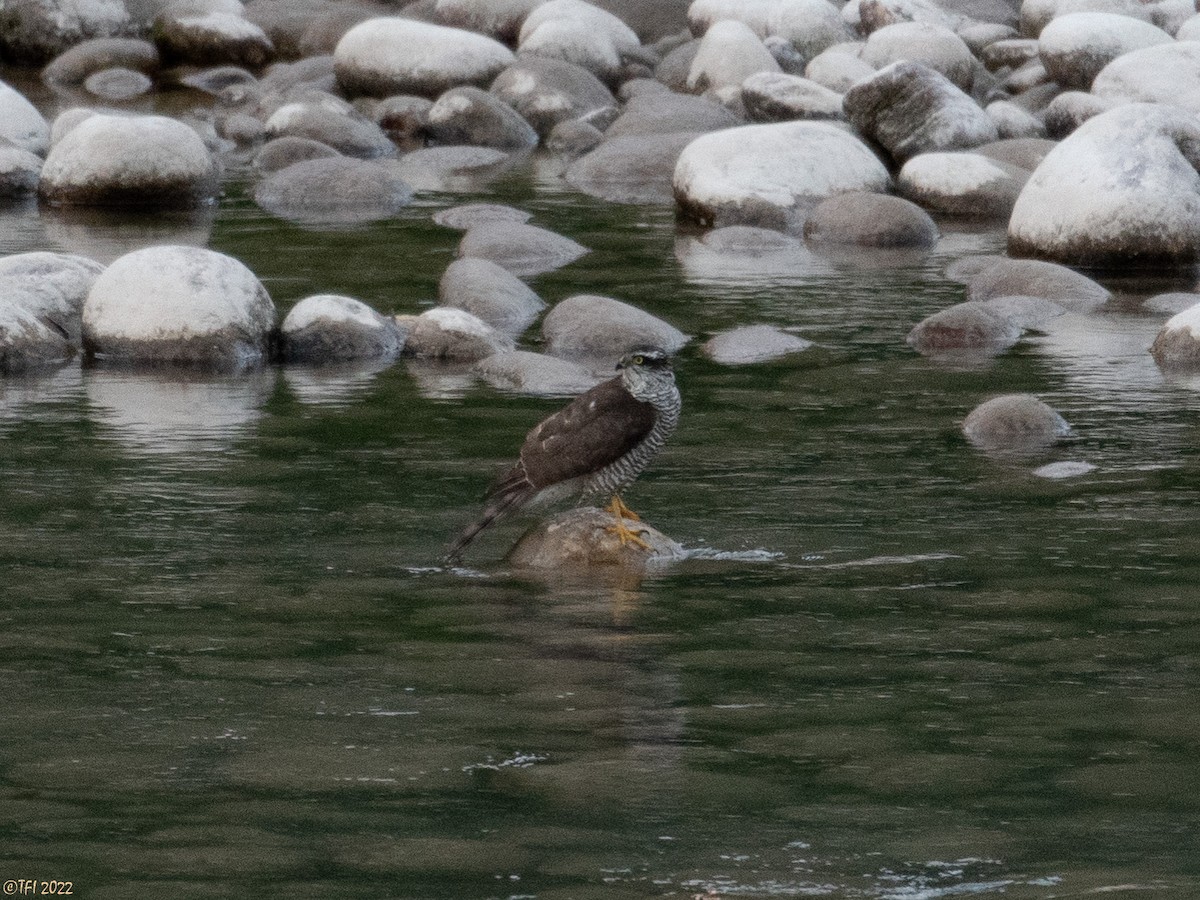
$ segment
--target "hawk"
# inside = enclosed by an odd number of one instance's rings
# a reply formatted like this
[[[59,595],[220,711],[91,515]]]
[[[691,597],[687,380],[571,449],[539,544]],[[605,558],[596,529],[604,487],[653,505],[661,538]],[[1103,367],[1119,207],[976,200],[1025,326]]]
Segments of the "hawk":
[[[625,520],[638,521],[638,517],[621,502],[620,493],[650,464],[677,426],[682,403],[668,354],[659,347],[641,347],[624,354],[616,366],[619,374],[587,391],[533,428],[527,435],[516,463],[488,489],[482,514],[462,531],[447,553],[447,562],[454,563],[477,535],[499,518],[534,501],[540,505],[576,496],[581,503],[598,496],[612,496],[608,510],[617,521],[610,529],[625,543],[631,542],[648,547],[636,531],[625,525]]]

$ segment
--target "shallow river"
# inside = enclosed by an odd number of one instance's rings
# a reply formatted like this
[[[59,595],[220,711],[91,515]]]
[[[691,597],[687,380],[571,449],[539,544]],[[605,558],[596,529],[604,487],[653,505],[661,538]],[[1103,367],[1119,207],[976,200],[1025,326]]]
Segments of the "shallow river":
[[[500,393],[455,370],[402,363],[372,374],[273,370],[229,379],[174,379],[68,368],[48,378],[0,383],[0,879],[67,880],[85,898],[329,897],[462,898],[821,897],[1200,897],[1200,395],[1193,384],[1164,380],[1146,351],[1163,317],[1139,311],[1136,300],[1164,285],[1127,281],[1111,310],[1079,318],[980,367],[939,366],[908,350],[903,337],[920,318],[963,298],[943,269],[957,257],[1002,251],[1002,233],[945,227],[934,252],[885,258],[864,254],[729,257],[708,253],[666,209],[612,206],[577,195],[530,166],[479,193],[424,196],[394,221],[343,231],[304,230],[260,214],[235,178],[215,217],[194,222],[69,216],[32,207],[0,210],[0,253],[57,248],[108,260],[147,241],[197,241],[241,259],[263,279],[281,311],[312,292],[348,293],[384,311],[417,312],[431,304],[459,236],[429,223],[431,211],[480,197],[519,205],[595,252],[532,283],[549,302],[583,291],[626,299],[700,337],[737,323],[792,325],[819,346],[786,364],[722,369],[688,348],[677,366],[686,409],[678,436],[626,497],[647,519],[691,550],[689,560],[642,579],[535,580],[506,571],[503,556],[529,520],[494,528],[455,572],[439,569],[439,554],[532,424],[563,401]],[[1037,459],[990,459],[964,442],[958,423],[983,398],[1015,390],[1037,393],[1073,424],[1072,439]],[[1055,481],[1032,473],[1048,461],[1087,461],[1091,474]]]

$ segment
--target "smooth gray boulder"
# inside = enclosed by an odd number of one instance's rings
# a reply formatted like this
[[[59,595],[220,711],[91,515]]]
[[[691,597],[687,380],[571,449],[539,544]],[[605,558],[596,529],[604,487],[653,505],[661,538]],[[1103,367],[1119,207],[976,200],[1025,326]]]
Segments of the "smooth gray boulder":
[[[716,334],[700,347],[701,353],[716,363],[731,366],[756,364],[781,359],[807,350],[814,346],[812,342],[775,326],[760,324],[739,327]]]
[[[482,223],[469,229],[460,241],[458,252],[459,257],[476,257],[486,259],[498,264],[520,278],[528,278],[563,267],[587,254],[589,249],[566,237],[539,227],[526,224],[493,221]]]
[[[705,224],[746,224],[778,228],[785,228],[800,208],[835,194],[851,191],[885,192],[891,183],[886,168],[866,145],[848,132],[831,124],[816,122],[792,122],[738,127],[703,135],[687,146],[679,157],[673,180],[676,199],[685,214]]]
[[[687,133],[635,135],[614,138],[604,141],[596,148],[571,164],[565,172],[565,181],[585,193],[616,203],[670,203],[673,198],[673,178],[677,161],[684,148],[699,135],[692,132]]]
[[[29,308],[22,293],[0,293],[0,374],[5,376],[39,370],[59,365],[73,357],[76,350],[61,332],[45,321]]]
[[[1073,311],[1086,312],[1099,308],[1111,298],[1111,293],[1096,281],[1065,266],[1042,260],[984,257],[978,271],[966,280],[968,299],[982,302],[1001,297],[1021,296],[1042,298],[1053,301]]]
[[[1057,146],[1057,142],[1043,138],[1030,137],[1028,138],[1009,138],[976,147],[972,152],[1024,169],[1033,172],[1049,152]]]
[[[635,34],[616,17],[582,0],[548,0],[529,15],[522,26],[517,51],[520,58],[547,58],[568,62],[588,70],[605,82],[615,82],[620,74],[623,54],[640,46]]]
[[[960,355],[965,354],[996,355],[1013,346],[1021,337],[1021,330],[1011,319],[981,303],[966,302],[955,305],[926,317],[911,330],[906,339],[907,344],[919,353],[926,356]]]
[[[301,137],[286,136],[270,139],[263,145],[253,159],[254,169],[263,174],[270,174],[300,162],[316,159],[323,159],[341,157],[340,153],[332,147],[320,141]]]
[[[1022,453],[1035,452],[1046,448],[1071,433],[1070,425],[1056,412],[1041,400],[1029,394],[1009,394],[993,398],[979,405],[963,420],[962,431],[969,441],[981,450]]]
[[[153,43],[142,39],[114,37],[90,39],[74,46],[60,54],[44,67],[41,74],[44,81],[58,85],[78,85],[83,83],[88,76],[105,69],[116,67],[130,69],[151,77],[157,75],[160,65],[159,53]]]
[[[575,159],[596,149],[604,140],[604,133],[598,128],[590,123],[580,119],[562,121],[554,127],[546,138],[544,144],[546,150],[569,159]]]
[[[1098,12],[1077,12],[1056,17],[1042,30],[1037,42],[1039,56],[1049,76],[1065,89],[1087,91],[1096,77],[1110,62],[1131,51],[1172,42],[1172,36],[1152,24],[1118,14]]]
[[[196,15],[174,15],[169,12],[156,20],[153,32],[155,42],[164,63],[170,65],[187,64],[200,66],[225,64],[258,68],[264,66],[274,58],[275,50],[273,43],[261,28],[240,15],[219,11]]]
[[[533,57],[517,60],[498,75],[490,87],[490,91],[513,108],[544,138],[560,122],[582,117],[616,107],[616,100],[611,92],[594,74],[580,66],[561,60]]]
[[[1172,316],[1160,329],[1150,349],[1151,354],[1159,366],[1164,369],[1192,372],[1200,371],[1200,302]]]
[[[596,362],[602,366],[613,363],[625,353],[639,346],[654,345],[674,354],[687,343],[688,337],[672,325],[645,311],[616,299],[593,295],[577,295],[562,300],[547,313],[542,322],[542,333],[547,352],[554,356]]]
[[[516,44],[522,24],[530,13],[547,0],[436,0],[435,8],[437,16],[448,26],[478,32],[511,44]]]
[[[779,64],[764,45],[760,37],[744,23],[730,19],[716,22],[708,28],[693,59],[686,82],[688,90],[696,93],[740,86],[747,77],[762,72],[781,73]]]
[[[742,124],[742,120],[720,104],[708,99],[673,93],[663,94],[654,93],[636,96],[627,103],[621,113],[604,132],[607,139],[649,134],[716,131]]]
[[[941,74],[918,63],[898,62],[857,83],[846,93],[844,103],[850,121],[864,134],[881,145],[900,163],[921,153],[972,148],[998,139],[998,131],[994,122],[972,99]]]
[[[404,334],[394,318],[381,315],[361,301],[349,297],[325,294],[307,297],[297,302],[284,319],[280,328],[281,351],[284,361],[312,365],[329,365],[364,360],[389,360],[398,357],[404,344]]]
[[[875,73],[875,68],[862,60],[860,55],[863,44],[858,43],[851,44],[835,44],[810,60],[803,73],[805,77],[831,90],[843,94],[862,79],[872,77]]]
[[[374,107],[371,117],[397,146],[404,150],[414,150],[425,146],[429,133],[429,114],[434,102],[426,98],[409,95],[395,95],[379,101]]]
[[[1089,92],[1075,91],[1066,91],[1053,98],[1040,115],[1048,137],[1058,140],[1065,138],[1086,121],[1111,109],[1118,104],[1113,101],[1100,98]]]
[[[1128,52],[1116,58],[1097,74],[1091,85],[1091,92],[1100,99],[1128,103],[1160,103],[1180,107],[1193,115],[1200,113],[1200,41],[1174,41]]]
[[[1017,199],[1008,228],[1009,254],[1077,264],[1109,266],[1133,262],[1185,264],[1200,258],[1200,124],[1194,115],[1169,106],[1136,103],[1119,106],[1084,123],[1045,157]]]
[[[448,266],[439,283],[438,296],[440,305],[465,310],[510,337],[517,338],[533,323],[546,307],[546,303],[528,286],[505,268],[490,260],[474,257],[464,257],[454,261]]]
[[[1007,219],[1023,186],[1030,176],[1030,171],[989,158],[981,154],[964,152],[936,153],[920,154],[909,159],[900,170],[896,182],[899,194],[932,212],[966,218]]]
[[[493,387],[507,391],[544,396],[575,396],[591,388],[602,379],[576,363],[548,355],[519,350],[514,350],[495,354],[479,361],[473,366],[472,371]]]
[[[514,350],[513,340],[465,310],[448,307],[436,307],[416,316],[396,316],[397,324],[408,333],[403,349],[403,356],[429,360],[475,362],[496,354]]]
[[[833,196],[823,201],[812,210],[805,222],[804,235],[806,239],[817,243],[850,244],[878,247],[932,247],[939,239],[938,227],[929,214],[911,201],[885,194],[851,192]]]
[[[1028,112],[1018,105],[1009,101],[997,100],[986,105],[985,111],[995,124],[1000,140],[1031,138],[1045,138],[1048,129],[1042,119]]]
[[[210,204],[215,198],[219,182],[219,165],[197,132],[179,121],[159,116],[121,116],[97,113],[89,116],[63,135],[53,146],[42,169],[39,194],[46,202],[70,205],[129,206],[164,208],[182,208]]]
[[[844,120],[843,95],[809,79],[784,73],[767,73],[754,74],[745,79],[741,86],[741,97],[748,116],[753,122],[773,122],[809,119]]]
[[[350,29],[339,41],[334,52],[335,68],[339,84],[351,95],[363,94],[380,97],[402,94],[436,97],[453,87],[464,85],[485,86],[515,60],[512,52],[499,42],[480,34],[399,17],[383,17],[368,20]]]
[[[636,532],[646,547],[632,541],[622,542],[612,529],[616,522],[611,513],[594,507],[583,507],[562,512],[541,522],[524,535],[507,555],[508,562],[516,568],[546,572],[557,578],[594,575],[597,570],[612,570],[622,572],[639,572],[651,565],[664,564],[684,558],[687,554],[683,547],[643,521],[624,523]]]
[[[977,64],[969,46],[953,31],[943,25],[912,21],[892,24],[876,30],[869,35],[861,55],[862,60],[876,69],[882,69],[895,62],[908,61],[921,64],[943,75],[963,91],[970,90]]]
[[[482,146],[511,151],[530,149],[538,143],[538,133],[515,110],[492,94],[478,88],[468,86],[453,88],[440,96],[427,113],[428,133],[434,141],[441,144]]]
[[[266,138],[295,137],[318,141],[333,148],[343,155],[363,159],[385,158],[395,155],[396,147],[379,125],[346,106],[339,99],[331,97],[327,100],[313,99],[288,103],[279,107],[266,120],[264,128]]]
[[[342,157],[308,159],[273,172],[255,186],[254,199],[259,206],[273,215],[303,224],[345,224],[369,222],[389,218],[412,200],[412,188],[380,163]]]
[[[16,90],[0,80],[0,142],[5,142],[32,153],[44,155],[49,147],[50,139],[50,125],[34,105]]]
[[[84,350],[97,362],[138,366],[184,365],[220,369],[239,369],[264,363],[275,324],[275,308],[264,286],[248,268],[234,258],[203,248],[166,245],[137,250],[114,261],[96,278],[82,308]]]

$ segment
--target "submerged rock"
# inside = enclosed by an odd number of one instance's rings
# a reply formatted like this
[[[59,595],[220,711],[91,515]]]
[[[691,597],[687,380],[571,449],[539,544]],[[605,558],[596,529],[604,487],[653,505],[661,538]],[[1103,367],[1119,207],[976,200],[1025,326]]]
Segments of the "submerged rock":
[[[43,166],[39,192],[44,201],[62,204],[180,208],[208,204],[214,200],[219,180],[219,166],[198,134],[182,122],[159,116],[122,116],[94,113],[66,132],[53,146]]]
[[[916,325],[907,336],[906,342],[916,351],[927,356],[970,354],[996,355],[1014,345],[1021,336],[1021,329],[1011,319],[981,303],[968,302],[955,305],[931,315]]]
[[[89,76],[84,83],[84,89],[97,98],[111,102],[119,102],[143,95],[151,91],[154,85],[150,78],[141,72],[119,67],[99,71]]]
[[[805,221],[804,234],[806,239],[819,243],[850,244],[879,247],[932,247],[939,239],[939,231],[933,219],[917,205],[905,199],[884,194],[851,192],[830,197],[816,206]]]
[[[85,301],[82,314],[84,348],[95,360],[128,365],[187,365],[221,369],[236,369],[264,363],[275,322],[275,308],[265,288],[249,269],[231,257],[204,248],[167,245],[137,250],[114,261],[95,281]]]
[[[1173,370],[1194,371],[1200,370],[1200,303],[1174,315],[1166,322],[1158,333],[1150,349],[1151,354],[1160,367]]]
[[[698,135],[693,132],[682,133],[633,135],[605,140],[598,147],[572,163],[565,173],[565,180],[580,191],[612,202],[625,203],[664,203],[672,201],[674,172],[680,154]]]
[[[513,350],[492,355],[475,364],[472,371],[493,386],[500,389],[529,394],[557,396],[576,396],[597,384],[601,379],[576,363],[553,356],[521,350]]]
[[[393,173],[419,191],[476,191],[504,172],[516,158],[497,148],[459,145],[452,146],[429,147],[408,153],[389,165]]]
[[[396,322],[408,333],[403,349],[403,355],[422,359],[468,362],[474,362],[496,354],[513,350],[515,345],[511,339],[477,317],[463,310],[449,307],[436,307],[416,316],[396,316]]]
[[[1071,433],[1070,425],[1056,412],[1041,400],[1029,394],[1010,394],[993,398],[976,407],[964,420],[962,430],[969,441],[980,449],[997,451],[1030,452],[1045,448]]]
[[[645,311],[613,298],[593,295],[577,295],[562,300],[547,313],[541,326],[547,350],[551,355],[594,361],[602,367],[613,363],[625,353],[639,346],[650,345],[659,347],[672,354],[687,344],[688,337],[672,325]]]
[[[404,344],[404,335],[394,318],[383,316],[360,301],[349,297],[333,295],[315,295],[297,302],[282,322],[280,330],[283,357],[286,361],[315,365],[328,365],[360,360],[390,360],[398,356]]]
[[[568,510],[553,517],[536,526],[522,537],[509,554],[508,561],[515,566],[562,573],[599,568],[614,568],[640,570],[653,563],[664,563],[685,557],[684,548],[644,522],[625,521],[649,547],[645,548],[631,541],[623,544],[617,535],[610,530],[617,522],[609,512],[592,507]]]
[[[506,222],[519,224],[527,222],[532,217],[532,213],[506,205],[486,203],[470,203],[456,206],[441,210],[431,217],[434,222],[443,227],[464,231],[481,224]]]
[[[473,257],[464,257],[453,262],[448,266],[439,284],[439,303],[444,306],[462,309],[474,315],[503,333],[515,338],[520,336],[536,319],[546,307],[546,303],[529,287],[506,269],[491,260]]]
[[[264,174],[269,174],[286,168],[297,163],[315,159],[337,158],[341,155],[336,149],[320,141],[308,138],[287,136],[273,139],[264,144],[254,158],[254,168]]]
[[[783,358],[810,349],[814,343],[772,325],[751,325],[737,328],[717,334],[701,346],[701,352],[714,362],[724,365],[744,365],[760,363]]]
[[[1068,309],[1079,312],[1086,312],[1106,303],[1111,296],[1110,292],[1097,282],[1065,266],[1038,260],[999,258],[986,257],[987,264],[967,280],[968,296],[971,300],[984,301],[1003,296],[1039,297],[1052,300]]]
[[[521,278],[528,278],[562,267],[589,253],[589,249],[566,237],[536,226],[512,222],[485,222],[469,229],[460,242],[457,253],[461,257],[479,257],[496,263]]]
[[[374,221],[391,217],[412,200],[412,189],[380,163],[340,157],[312,159],[294,164],[271,174],[256,186],[254,192],[255,202],[266,211],[281,218],[307,224],[344,224]]]
[[[841,128],[821,122],[792,122],[775,124],[745,126],[703,135],[687,146],[679,157],[674,176],[675,197],[685,213],[706,224],[721,222],[784,228],[803,204],[848,191],[885,191],[891,183],[886,168],[865,144]]]

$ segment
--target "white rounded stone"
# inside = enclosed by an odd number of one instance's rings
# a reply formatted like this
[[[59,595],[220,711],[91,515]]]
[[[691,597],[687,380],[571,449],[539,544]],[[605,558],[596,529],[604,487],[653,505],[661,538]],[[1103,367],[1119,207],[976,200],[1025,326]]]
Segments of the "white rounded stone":
[[[0,139],[8,142],[24,150],[41,155],[46,154],[50,141],[50,127],[46,120],[33,104],[20,93],[4,82],[0,82]]]

